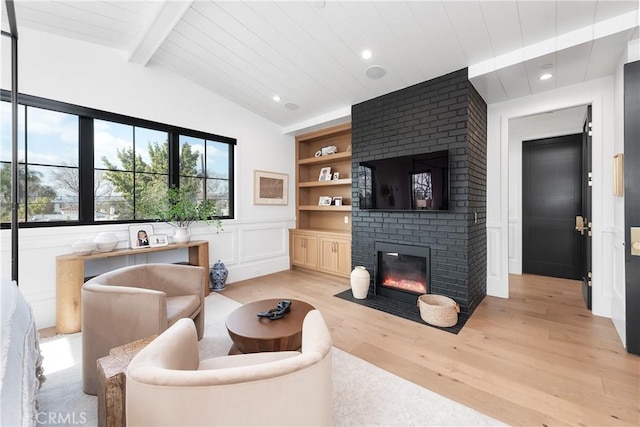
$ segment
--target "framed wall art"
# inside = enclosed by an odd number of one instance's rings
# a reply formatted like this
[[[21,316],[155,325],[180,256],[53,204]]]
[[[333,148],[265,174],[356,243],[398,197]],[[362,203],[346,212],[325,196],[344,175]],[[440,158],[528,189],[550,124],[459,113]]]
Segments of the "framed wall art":
[[[254,197],[253,202],[257,205],[288,205],[288,175],[280,173],[254,170]]]

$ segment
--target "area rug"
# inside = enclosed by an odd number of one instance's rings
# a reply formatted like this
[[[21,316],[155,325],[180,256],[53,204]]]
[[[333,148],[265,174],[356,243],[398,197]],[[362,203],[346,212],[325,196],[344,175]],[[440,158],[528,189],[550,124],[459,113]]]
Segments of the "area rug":
[[[404,302],[382,296],[369,293],[365,299],[358,299],[354,298],[351,290],[348,289],[333,296],[361,305],[381,311],[422,324],[426,326],[435,328],[455,334],[458,334],[468,319],[467,313],[459,313],[458,317],[458,321],[456,325],[452,327],[440,327],[428,324],[422,319],[417,305]]]
[[[333,380],[334,424],[338,426],[498,426],[503,424],[472,409],[412,383],[334,347],[333,352]],[[66,335],[61,335],[40,341],[44,359],[44,368],[47,379],[38,395],[39,405],[38,422],[43,425],[97,426],[97,397],[83,394],[81,375],[81,333]],[[241,304],[216,293],[206,296],[206,318],[204,338],[199,343],[201,358],[205,358],[226,355],[232,343],[226,330],[224,321],[228,314]]]

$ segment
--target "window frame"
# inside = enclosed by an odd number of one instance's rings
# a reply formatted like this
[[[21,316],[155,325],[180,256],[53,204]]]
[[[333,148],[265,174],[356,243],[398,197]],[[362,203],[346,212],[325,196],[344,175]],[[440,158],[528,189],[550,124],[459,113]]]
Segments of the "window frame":
[[[169,180],[168,186],[179,186],[179,136],[182,135],[229,144],[229,210],[228,215],[220,216],[219,220],[234,219],[235,209],[234,190],[235,186],[234,161],[237,139],[201,131],[110,112],[25,94],[18,94],[18,104],[27,107],[33,107],[70,114],[77,115],[79,119],[79,157],[78,161],[79,177],[79,212],[77,221],[25,222],[19,222],[19,228],[27,228],[137,223],[155,221],[151,219],[109,220],[95,220],[94,177],[94,119],[103,120],[165,132],[168,134],[169,156],[168,174]],[[0,102],[10,102],[12,92],[2,89],[0,93]],[[0,224],[0,229],[9,229],[11,225],[8,221]]]

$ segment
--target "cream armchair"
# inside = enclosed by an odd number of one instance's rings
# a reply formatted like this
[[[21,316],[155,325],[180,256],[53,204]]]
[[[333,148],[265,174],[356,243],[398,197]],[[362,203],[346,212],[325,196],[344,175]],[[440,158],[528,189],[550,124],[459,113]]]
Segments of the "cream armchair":
[[[83,389],[86,394],[97,394],[97,359],[109,354],[110,349],[143,338],[161,333],[181,318],[192,318],[197,332],[197,339],[201,339],[204,329],[204,287],[206,270],[202,267],[172,264],[143,264],[118,269],[98,276],[85,283],[82,288],[82,342],[83,364]]]
[[[332,425],[332,344],[330,335],[320,311],[311,310],[303,322],[301,351],[268,352],[226,356],[199,361],[197,336],[193,322],[187,319],[180,320],[139,352],[128,366],[126,384],[126,412],[127,426],[168,426],[186,425],[190,426],[273,425],[282,426]]]

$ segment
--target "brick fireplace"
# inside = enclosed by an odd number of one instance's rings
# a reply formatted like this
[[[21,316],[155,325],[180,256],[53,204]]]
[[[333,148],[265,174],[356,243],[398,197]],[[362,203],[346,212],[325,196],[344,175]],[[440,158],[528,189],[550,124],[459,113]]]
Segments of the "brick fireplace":
[[[466,68],[353,106],[352,111],[352,265],[364,265],[374,278],[378,256],[374,248],[376,244],[393,244],[429,248],[430,256],[428,283],[428,292],[449,296],[459,303],[463,312],[471,314],[486,294],[486,104],[469,81]],[[448,211],[392,211],[359,209],[358,171],[360,163],[403,155],[435,152],[446,149],[449,154],[450,198]]]

